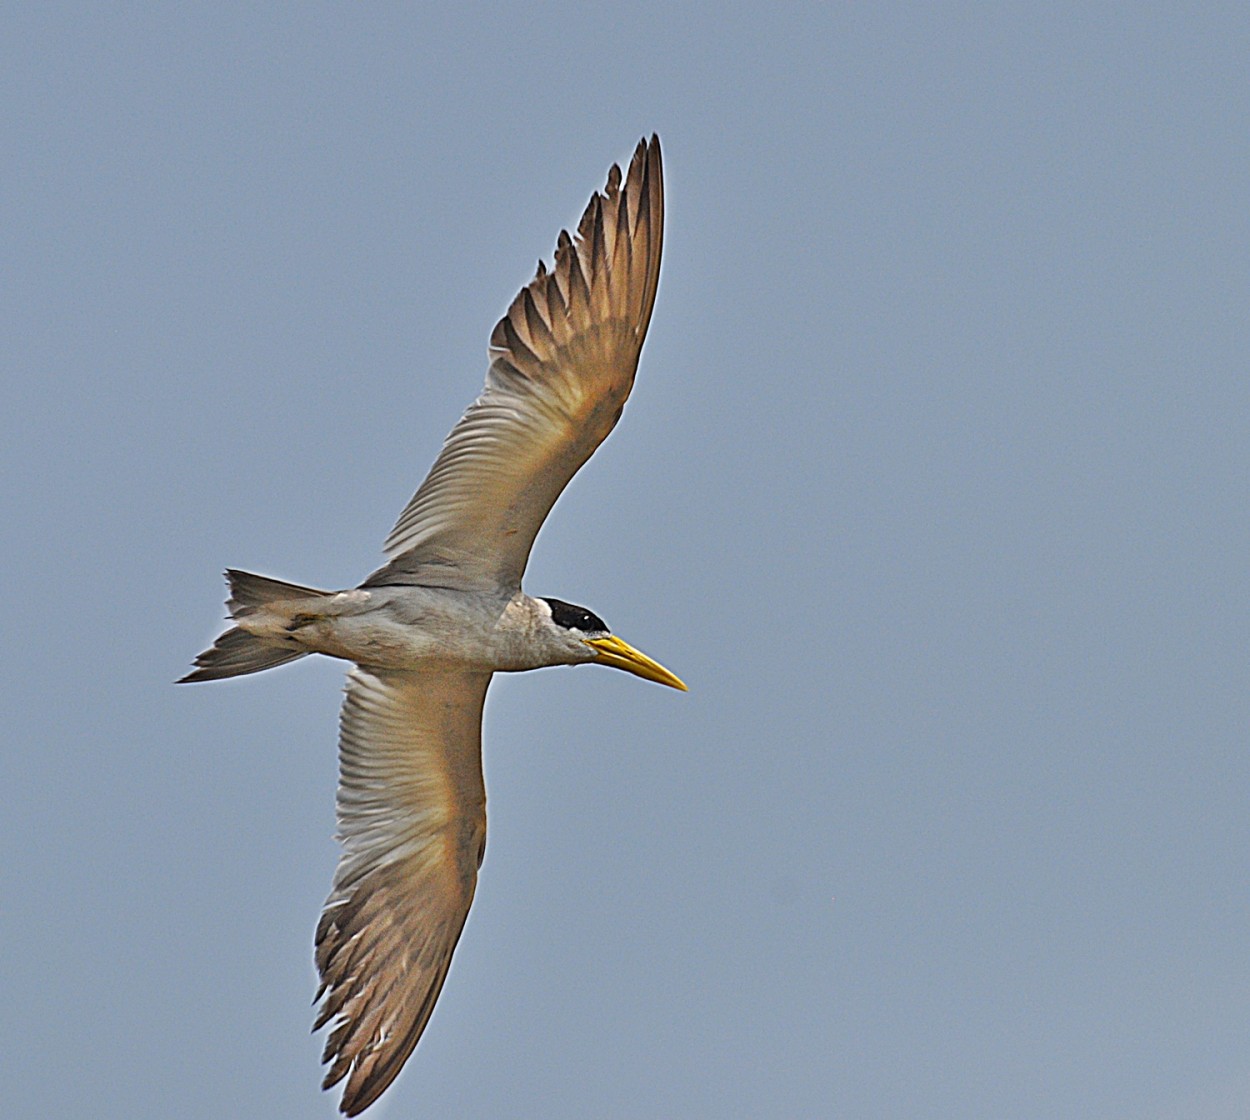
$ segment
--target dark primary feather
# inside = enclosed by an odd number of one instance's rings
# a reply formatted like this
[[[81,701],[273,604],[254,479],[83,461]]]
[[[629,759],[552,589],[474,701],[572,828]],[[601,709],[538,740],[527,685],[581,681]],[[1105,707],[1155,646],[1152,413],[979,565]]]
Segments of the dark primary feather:
[[[639,143],[626,175],[613,166],[603,192],[593,195],[573,237],[562,231],[551,271],[540,267],[492,332],[490,366],[485,389],[450,434],[432,469],[398,520],[384,547],[391,561],[363,586],[414,583],[487,590],[518,588],[536,534],[557,497],[615,425],[631,389],[657,290],[663,229],[662,165],[658,138]]]
[[[330,1024],[322,1060],[330,1064],[324,1083],[326,1089],[347,1078],[341,1109],[350,1117],[370,1105],[394,1079],[420,1038],[440,991],[472,900],[485,841],[485,793],[481,774],[480,723],[489,674],[385,671],[356,666],[349,674],[340,732],[339,836],[344,846],[332,890],[316,931],[316,962],[322,980],[317,999],[323,1000],[314,1030]]]

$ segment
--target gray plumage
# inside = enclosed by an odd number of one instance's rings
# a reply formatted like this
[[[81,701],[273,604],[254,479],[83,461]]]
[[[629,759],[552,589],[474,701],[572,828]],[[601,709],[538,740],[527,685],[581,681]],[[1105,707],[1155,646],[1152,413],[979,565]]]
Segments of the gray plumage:
[[[316,934],[316,960],[321,979],[317,1028],[327,1027],[325,1087],[346,1081],[340,1109],[353,1116],[374,1102],[396,1076],[421,1036],[441,989],[472,900],[487,835],[479,737],[484,699],[493,673],[562,664],[603,663],[684,690],[678,678],[607,631],[596,614],[560,601],[531,598],[519,586],[534,539],[558,495],[616,424],[630,391],[656,295],[663,229],[663,190],[659,139],[640,142],[625,175],[614,165],[603,192],[594,194],[573,237],[561,232],[551,272],[541,266],[492,333],[487,385],[448,437],[425,481],[405,508],[385,544],[387,563],[352,591],[327,592],[229,570],[231,627],[197,661],[186,681],[206,681],[255,672],[317,652],[352,661],[340,726],[337,816],[343,851]]]

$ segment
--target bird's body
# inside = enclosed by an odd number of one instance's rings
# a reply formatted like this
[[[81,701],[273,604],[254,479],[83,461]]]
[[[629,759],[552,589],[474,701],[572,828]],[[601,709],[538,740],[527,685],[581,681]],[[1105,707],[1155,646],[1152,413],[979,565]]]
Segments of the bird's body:
[[[321,597],[272,601],[242,620],[251,635],[296,646],[303,652],[316,652],[362,664],[397,670],[433,670],[479,672],[526,670],[550,665],[537,621],[541,611],[535,600],[523,594],[467,594],[446,589],[406,586],[348,590]]]
[[[347,1078],[341,1110],[353,1116],[373,1102],[397,1075],[426,1026],[472,900],[485,843],[485,800],[479,743],[483,702],[493,673],[581,663],[606,664],[684,690],[679,679],[612,634],[597,614],[557,599],[530,597],[519,586],[534,538],[559,493],[615,425],[630,390],[655,297],[664,222],[660,148],[655,138],[639,144],[625,177],[613,166],[604,191],[593,196],[574,238],[561,234],[552,271],[540,268],[493,331],[487,387],[452,431],[433,467],[386,540],[387,563],[355,589],[329,593],[231,569],[229,608],[234,625],[198,658],[187,682],[249,674],[317,652],[352,662],[340,724],[339,837],[345,847],[316,934],[316,960],[322,979],[317,1027],[328,1025],[326,1088]]]

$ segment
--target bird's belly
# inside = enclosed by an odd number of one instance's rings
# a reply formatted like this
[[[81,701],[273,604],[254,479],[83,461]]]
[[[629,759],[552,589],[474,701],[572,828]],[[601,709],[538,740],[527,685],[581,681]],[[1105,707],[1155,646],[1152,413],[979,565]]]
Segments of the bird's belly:
[[[396,604],[376,600],[345,601],[343,614],[334,609],[317,617],[296,617],[292,634],[304,648],[357,663],[402,670],[443,669],[478,671],[512,668],[510,650],[503,648],[493,627],[493,617],[485,613],[479,619],[473,611],[429,609],[415,611]]]
[[[469,649],[462,637],[430,632],[422,628],[399,623],[385,617],[320,619],[298,631],[301,644],[325,654],[364,664],[387,668],[411,670],[453,666],[461,668],[482,668],[482,654]]]

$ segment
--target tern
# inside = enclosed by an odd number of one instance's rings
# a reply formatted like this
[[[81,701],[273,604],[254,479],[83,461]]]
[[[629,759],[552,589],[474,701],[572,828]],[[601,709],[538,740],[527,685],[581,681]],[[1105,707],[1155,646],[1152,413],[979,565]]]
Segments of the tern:
[[[394,1080],[421,1037],[444,982],[474,894],[487,836],[480,732],[484,702],[493,673],[586,663],[610,666],[685,691],[678,677],[622,640],[592,611],[555,598],[529,597],[520,586],[536,535],[560,493],[616,425],[631,389],[657,292],[663,228],[662,164],[658,136],[639,142],[625,175],[614,164],[602,191],[594,193],[573,237],[561,231],[550,271],[542,264],[492,331],[486,387],[449,434],[437,459],[383,545],[388,562],[353,590],[326,592],[232,569],[227,571],[231,625],[182,682],[208,681],[258,672],[316,652],[351,661],[340,720],[337,823],[343,851],[315,935],[319,1011],[314,1029],[330,1026],[322,1059],[329,1066],[322,1088],[346,1081],[339,1109],[351,1117],[370,1106]]]

